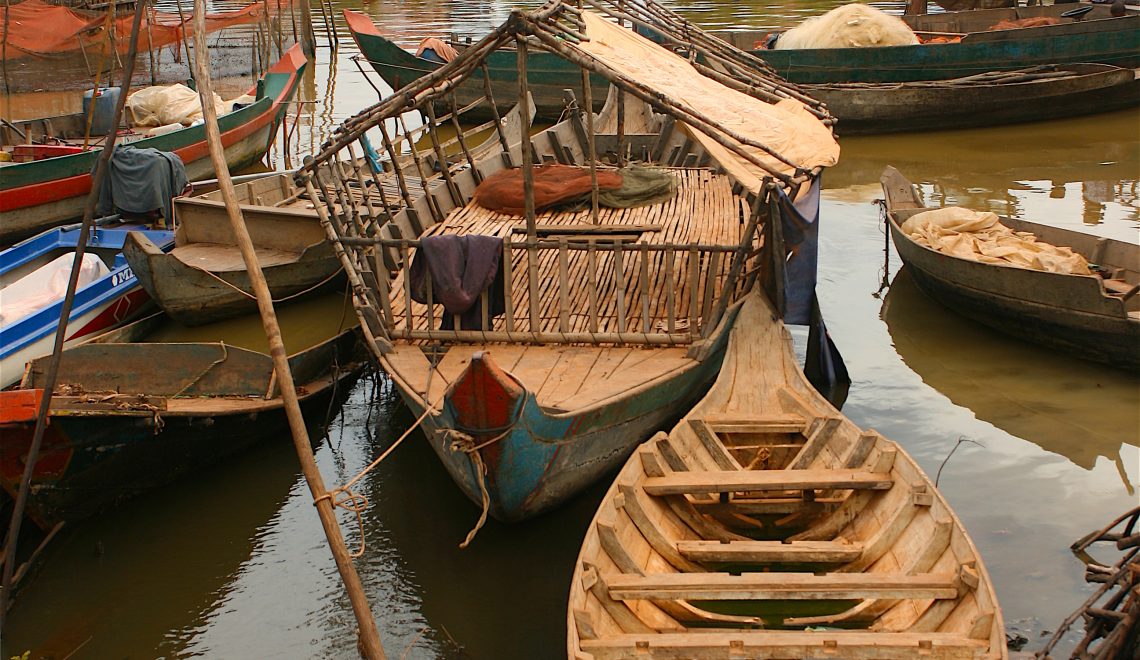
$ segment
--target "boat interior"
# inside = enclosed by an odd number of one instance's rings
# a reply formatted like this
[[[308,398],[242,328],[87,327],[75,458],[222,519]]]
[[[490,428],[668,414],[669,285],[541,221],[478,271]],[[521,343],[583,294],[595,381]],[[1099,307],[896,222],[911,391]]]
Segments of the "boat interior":
[[[572,581],[568,610],[569,650],[571,658],[692,657],[1001,657],[1005,642],[1001,618],[988,576],[963,527],[924,473],[896,444],[873,431],[862,431],[831,406],[806,382],[795,360],[790,336],[759,292],[748,295],[730,337],[722,371],[712,389],[675,428],[644,443],[627,462],[603,500],[585,538]]]

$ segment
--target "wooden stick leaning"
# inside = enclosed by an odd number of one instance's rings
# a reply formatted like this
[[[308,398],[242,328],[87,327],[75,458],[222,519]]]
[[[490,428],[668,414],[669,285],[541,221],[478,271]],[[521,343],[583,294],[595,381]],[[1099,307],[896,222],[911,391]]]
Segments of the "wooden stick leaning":
[[[296,391],[269,290],[249,236],[228,170],[213,100],[212,84],[209,73],[208,50],[199,47],[194,49],[194,65],[210,154],[234,235],[250,278],[268,341],[276,375],[296,450],[336,564],[343,580],[359,626],[360,649],[366,658],[381,659],[385,657],[377,629],[360,581],[344,543],[336,518],[331,497],[325,487],[314,457],[306,427],[300,409]],[[196,45],[205,43],[205,0],[195,0],[194,27]]]
[[[46,429],[46,422],[57,377],[68,323],[77,289],[81,263],[94,221],[95,210],[103,180],[109,168],[108,162],[114,150],[118,132],[117,128],[124,108],[136,57],[141,18],[146,9],[146,0],[137,2],[129,45],[129,57],[122,70],[124,92],[119,95],[113,115],[113,128],[98,159],[92,181],[92,187],[85,203],[82,225],[77,242],[66,292],[62,305],[56,331],[52,355],[45,378],[32,441],[27,454],[4,548],[2,578],[0,582],[0,630],[2,630],[11,593],[13,568],[16,560],[16,549],[31,480]]]

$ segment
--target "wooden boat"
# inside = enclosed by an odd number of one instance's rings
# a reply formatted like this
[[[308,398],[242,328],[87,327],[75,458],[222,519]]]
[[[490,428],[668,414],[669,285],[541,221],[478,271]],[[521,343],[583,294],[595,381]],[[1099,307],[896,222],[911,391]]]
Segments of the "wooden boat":
[[[767,34],[757,30],[715,33],[739,48],[749,50],[789,81],[800,84],[864,82],[900,82],[949,79],[997,71],[1015,70],[1033,66],[1096,63],[1132,68],[1140,66],[1140,13],[1112,18],[1108,4],[1070,3],[1039,6],[972,10],[934,14],[906,15],[901,17],[925,43],[917,45],[864,48],[774,50],[761,49]],[[1036,17],[1056,18],[1059,24],[1036,27],[990,30],[996,23]],[[1087,13],[1071,17],[1063,16],[1077,9],[1088,9]],[[949,39],[946,44],[932,39]]]
[[[64,227],[49,230],[0,252],[0,292],[6,308],[0,327],[0,390],[19,381],[29,360],[50,353],[62,310],[63,291],[42,268],[61,258],[67,258],[65,274],[70,272],[70,260],[76,248],[80,232],[79,227]],[[105,272],[88,281],[77,290],[68,324],[65,348],[135,319],[149,306],[149,299],[121,253],[125,238],[133,229],[148,237],[157,250],[168,249],[173,246],[173,232],[162,230],[145,230],[143,226],[99,227],[90,234],[85,252],[103,263]],[[40,304],[21,305],[24,314],[14,312],[21,300],[36,299]]]
[[[740,93],[704,76],[683,59],[602,18],[560,2],[550,2],[532,13],[514,12],[509,22],[441,69],[419,79],[343,125],[300,175],[345,265],[373,352],[417,417],[440,460],[467,495],[498,520],[517,521],[556,506],[621,463],[635,444],[679,417],[703,394],[716,374],[740,298],[760,276],[760,234],[776,230],[769,218],[781,218],[780,201],[802,190],[802,200],[816,200],[818,173],[838,156],[838,149],[820,106],[778,79],[741,70]],[[580,68],[611,80],[613,103],[596,118],[582,111],[593,105],[579,81],[582,108],[527,140],[500,131],[493,149],[477,158],[453,138],[449,148],[437,130],[454,116],[436,114],[438,101],[467,112],[499,112],[493,86],[479,100],[457,105],[451,92],[470,84],[492,53],[527,33]],[[472,199],[478,185],[510,165],[535,174],[535,163],[555,163],[600,175],[623,154],[666,171],[678,184],[674,197],[639,208],[587,210],[547,210],[523,215],[487,210]],[[415,302],[410,270],[428,238],[473,235],[501,239],[503,285],[486,288],[470,308],[479,318],[443,327],[442,288],[430,271],[424,277],[425,302]],[[400,182],[400,196],[374,194],[370,170],[326,167],[327,162],[355,162],[356,140],[375,127],[385,142],[385,175]],[[418,133],[391,135],[389,122],[414,104],[425,116],[429,142]],[[747,56],[706,38],[706,56],[738,64]],[[629,71],[648,60],[654,69],[642,77]],[[788,148],[783,162],[763,151]],[[533,199],[534,187],[519,185],[518,194]],[[779,107],[766,102],[779,93],[788,98]],[[421,165],[426,153],[445,168]],[[415,156],[392,167],[394,154]],[[767,140],[799,136],[771,148]],[[503,311],[497,315],[493,304],[501,291]],[[617,4],[601,3],[599,11],[617,11]],[[597,40],[579,41],[583,29]],[[525,85],[512,98],[525,98]],[[650,101],[663,116],[648,111]]]
[[[185,334],[159,313],[64,351],[46,433],[32,479],[27,515],[46,531],[61,522],[78,520],[258,443],[289,436],[283,401],[276,391],[272,365],[257,319],[243,319],[251,330],[210,327],[215,336],[226,336],[229,341],[184,341]],[[360,348],[359,326],[343,330],[335,313],[331,318],[304,320],[305,329],[289,331],[289,322],[282,320],[301,407],[314,428],[328,413],[332,401],[341,400],[366,363]],[[19,389],[0,392],[0,435],[0,485],[14,497],[24,469],[24,461],[33,433],[48,357],[32,361]]]
[[[0,163],[0,243],[8,243],[81,216],[84,202],[91,187],[91,173],[101,148],[83,149],[86,115],[77,115],[12,121],[16,129],[6,127],[0,131],[0,143],[9,145],[22,158],[33,158],[25,162]],[[231,169],[240,169],[258,161],[265,153],[286,110],[306,65],[306,60],[299,46],[293,46],[248,93],[258,99],[249,105],[220,117],[219,123],[227,161]],[[213,171],[208,154],[204,126],[198,125],[152,136],[141,133],[122,136],[117,142],[142,148],[146,147],[177,153],[185,165],[190,180],[208,178]]]
[[[1070,248],[1098,266],[1106,276],[1063,274],[985,263],[943,253],[918,244],[899,229],[907,218],[927,210],[913,184],[894,168],[888,167],[880,178],[886,199],[888,224],[895,247],[921,290],[955,312],[1005,333],[1087,359],[1135,371],[1140,370],[1140,274],[1140,245],[1003,217],[1000,222],[1016,231],[1029,232],[1048,244]]]
[[[889,83],[839,83],[801,86],[811,96],[823,102],[839,120],[838,131],[843,135],[875,134],[979,127],[1073,117],[1140,106],[1140,70],[1101,64],[1071,64],[1062,66],[1049,65],[1003,72],[993,72],[948,80]]]
[[[1107,6],[1082,5],[1093,9],[1080,19],[1059,18],[1076,5],[1064,5],[980,10],[902,17],[922,37],[955,38],[959,42],[873,48],[770,50],[760,48],[768,33],[757,31],[717,31],[712,34],[757,57],[748,66],[774,69],[781,77],[798,84],[895,83],[952,79],[1037,66],[1099,63],[1130,69],[1140,66],[1140,15],[1112,18]],[[925,112],[930,109],[941,86],[839,89],[813,88],[808,92],[826,101],[843,128],[859,132],[898,131],[899,122],[909,117],[941,128]],[[956,114],[947,120],[966,126],[969,102],[979,100],[1006,116],[1034,118],[1051,112],[1050,106],[1017,104],[1011,108],[1002,103],[1020,101],[1023,93],[1060,96],[1086,113],[1099,111],[1098,101],[1120,108],[1117,98],[1099,91],[1126,83],[1106,77],[1074,78],[1065,85],[1011,87],[971,86],[973,99],[956,88],[944,92]],[[365,15],[346,10],[344,16],[362,54],[386,82],[395,89],[439,68],[440,63],[414,55],[384,37]],[[565,108],[564,88],[577,84],[576,72],[549,51],[529,51],[527,68],[540,118],[556,120]],[[488,56],[486,66],[455,90],[461,106],[482,94],[482,76],[487,76],[497,96],[508,96],[517,84],[517,55],[506,49]],[[627,12],[657,31],[663,22],[697,28],[652,0],[646,0],[647,9],[627,8]],[[995,31],[986,31],[1001,20],[1052,15],[1063,22],[1058,25]],[[604,99],[605,81],[593,75],[594,101]],[[971,125],[983,125],[989,116],[980,111]],[[450,44],[460,52],[471,44],[452,39]],[[922,102],[920,108],[904,115],[908,103]],[[870,121],[880,111],[888,118],[882,123]],[[671,42],[687,48],[689,41],[682,36]]]
[[[124,245],[124,254],[145,290],[169,316],[184,325],[197,325],[256,311],[256,305],[247,271],[226,218],[226,211],[218,191],[197,197],[176,198],[174,205],[178,223],[173,250],[164,251],[142,234],[129,234]],[[243,215],[271,293],[276,302],[285,302],[322,288],[343,287],[344,279],[340,263],[327,240],[316,213],[294,194],[286,173],[242,184],[236,188]]]
[[[791,338],[765,297],[756,291],[748,296],[732,331],[721,372],[711,390],[668,434],[660,433],[637,449],[617,475],[588,529],[572,577],[567,611],[568,657],[578,659],[629,658],[823,658],[1007,658],[1002,616],[988,573],[966,530],[928,477],[900,446],[871,430],[863,432],[811,388],[795,361]]]

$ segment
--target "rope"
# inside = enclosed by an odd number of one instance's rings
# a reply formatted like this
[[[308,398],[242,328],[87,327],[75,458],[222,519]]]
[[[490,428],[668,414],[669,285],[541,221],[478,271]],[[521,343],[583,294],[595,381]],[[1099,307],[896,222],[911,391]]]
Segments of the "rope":
[[[442,401],[446,393],[446,389],[435,401],[429,404],[411,426],[378,457],[345,484],[328,491],[312,500],[315,507],[322,501],[328,499],[334,508],[340,508],[355,513],[360,531],[360,548],[350,556],[354,559],[363,556],[366,546],[362,513],[369,505],[369,500],[363,495],[351,490],[351,487],[382,462],[431,414]],[[433,366],[428,377],[425,394],[429,391],[432,378],[437,368]]]
[[[338,276],[343,270],[343,265],[326,278],[308,288],[285,297],[277,299],[272,299],[273,304],[282,303],[307,294],[323,286]],[[184,264],[193,269],[206,274],[226,286],[230,288],[249,299],[256,300],[254,295],[224,279],[212,272],[201,267],[189,264]]]

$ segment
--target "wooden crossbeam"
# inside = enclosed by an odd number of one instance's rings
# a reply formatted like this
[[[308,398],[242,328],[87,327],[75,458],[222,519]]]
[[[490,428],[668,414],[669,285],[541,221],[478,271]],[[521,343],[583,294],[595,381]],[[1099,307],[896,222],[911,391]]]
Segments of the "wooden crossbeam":
[[[833,600],[875,598],[914,599],[955,599],[959,594],[955,575],[927,574],[905,575],[890,574],[834,573],[819,575],[807,573],[750,573],[739,575],[711,573],[675,573],[647,575],[608,575],[605,579],[610,597],[616,600],[658,600],[671,599],[698,600]]]
[[[853,561],[859,558],[863,550],[862,545],[830,541],[805,541],[786,543],[775,541],[733,541],[727,542],[695,540],[677,542],[677,550],[688,559],[701,562],[748,563],[844,563]]]
[[[740,433],[801,433],[805,431],[809,421],[798,415],[765,416],[745,417],[738,415],[706,415],[701,418],[711,429],[717,432]]]
[[[954,633],[913,633],[828,630],[815,632],[799,631],[733,631],[606,635],[593,639],[580,639],[581,649],[599,660],[638,657],[652,657],[658,659],[744,657],[754,658],[791,657],[838,657],[858,659],[874,658],[887,660],[921,658],[951,659],[984,657],[988,641],[971,639]]]
[[[667,495],[776,490],[836,489],[885,490],[890,488],[893,482],[889,474],[847,469],[840,470],[813,469],[809,470],[723,471],[706,471],[680,472],[661,477],[648,478],[644,482],[644,492],[653,495]]]

